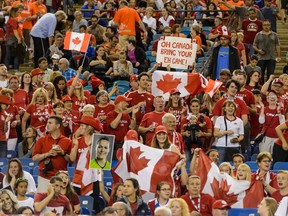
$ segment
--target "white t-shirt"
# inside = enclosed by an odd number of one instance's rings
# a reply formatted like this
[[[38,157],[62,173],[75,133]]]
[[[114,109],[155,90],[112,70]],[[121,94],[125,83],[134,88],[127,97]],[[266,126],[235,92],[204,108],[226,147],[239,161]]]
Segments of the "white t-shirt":
[[[144,16],[142,21],[148,25],[148,27],[153,28],[151,29],[156,30],[156,19],[152,17],[148,18],[145,16]]]
[[[24,178],[28,180],[28,186],[26,194],[27,193],[36,193],[36,187],[35,182],[32,175],[26,171],[23,171],[24,174],[23,177]],[[9,186],[9,184],[6,179],[6,174],[3,179],[3,188]]]
[[[243,122],[240,118],[236,117],[235,118],[235,119],[231,121],[226,118],[223,116],[219,116],[216,120],[214,128],[218,128],[220,131],[221,132],[228,130],[230,130],[234,131],[234,134],[230,135],[227,135],[227,146],[226,143],[226,135],[216,138],[215,143],[214,141],[213,146],[222,147],[240,147],[239,143],[231,143],[230,140],[235,137],[239,135],[244,135],[244,129]],[[225,118],[227,125],[227,130],[226,128],[224,118]]]
[[[30,197],[27,198],[29,199],[23,200],[18,200],[18,203],[19,207],[28,206],[34,210],[34,205],[33,207],[34,203],[34,199]]]

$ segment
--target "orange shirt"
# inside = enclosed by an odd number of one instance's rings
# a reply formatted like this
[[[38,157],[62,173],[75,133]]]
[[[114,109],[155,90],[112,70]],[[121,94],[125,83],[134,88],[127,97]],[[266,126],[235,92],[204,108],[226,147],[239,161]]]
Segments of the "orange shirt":
[[[28,6],[26,1],[23,2],[19,1],[15,1],[12,6],[13,7],[14,7],[19,4],[23,4],[24,8],[24,9],[21,13],[17,18],[17,20],[22,20],[20,19],[28,17],[32,16],[30,10],[30,4],[28,1]],[[31,30],[33,25],[32,24],[32,20],[25,20],[23,24],[18,24],[24,29]]]
[[[230,0],[226,2],[228,3],[228,4],[236,6],[245,6],[245,5],[244,1],[240,0],[237,2],[232,1],[234,0]],[[221,10],[230,10],[230,9],[222,4],[219,5],[221,6],[219,6]]]
[[[47,9],[45,5],[43,4],[38,5],[37,2],[34,2],[30,4],[30,10],[32,15],[34,15],[38,13],[39,12],[43,15],[47,13]]]
[[[137,11],[133,9],[128,7],[124,7],[117,11],[117,12],[114,17],[114,22],[119,23],[119,34],[122,35],[126,35],[135,36],[136,34],[136,27],[135,29],[136,22],[140,22],[141,20],[141,19]]]

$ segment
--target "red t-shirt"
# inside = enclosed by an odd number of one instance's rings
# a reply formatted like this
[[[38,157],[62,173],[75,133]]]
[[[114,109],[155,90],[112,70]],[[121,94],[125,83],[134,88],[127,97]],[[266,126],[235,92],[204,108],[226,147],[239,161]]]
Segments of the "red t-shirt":
[[[271,196],[273,198],[277,201],[278,204],[282,199],[283,197],[288,196],[288,194],[282,195],[280,194],[280,190],[276,190],[278,191],[273,192]]]
[[[106,116],[107,118],[107,115],[109,112],[114,110],[115,108],[116,107],[112,104],[108,104],[107,106],[103,107],[101,107],[97,104],[94,105],[95,108],[94,117],[99,119],[103,125],[105,122],[105,120],[102,120],[100,117]]]
[[[9,36],[14,36],[14,32],[13,31],[18,29],[18,23],[16,18],[9,18],[6,25],[6,35],[7,39],[9,34]]]
[[[242,29],[244,32],[244,38],[243,43],[253,44],[254,40],[255,37],[258,32],[262,31],[262,21],[257,19],[253,21],[249,19],[245,19],[242,24]]]
[[[18,107],[18,109],[21,107],[25,109],[26,109],[27,106],[29,102],[28,95],[28,93],[23,89],[18,88],[15,92],[14,90],[14,105]]]
[[[74,94],[71,98],[73,102],[72,103],[72,110],[74,110],[81,111],[87,103],[87,100],[86,99],[80,100],[79,100]]]
[[[81,119],[81,113],[79,111],[73,110],[71,112],[69,111],[64,111],[63,115],[64,115],[67,120],[65,120],[72,123],[71,127],[69,124],[70,131],[71,129],[73,132],[74,133],[79,127],[79,123],[76,123],[76,121]]]
[[[56,198],[51,200],[41,212],[44,212],[42,213],[49,211],[53,212],[57,215],[66,215],[66,212],[70,210],[70,202],[66,196],[61,194]],[[34,203],[40,202],[45,199],[48,195],[47,193],[36,193],[34,199]],[[40,215],[40,212],[36,212],[36,209],[35,211],[35,215]]]
[[[250,91],[246,89],[242,90],[244,91],[240,91],[235,95],[239,98],[245,101],[246,105],[249,107],[251,107],[251,105],[255,105],[256,104],[254,94]]]
[[[14,121],[17,119],[15,118],[18,114],[19,116],[18,109],[15,105],[11,105],[7,108],[6,112],[13,115],[12,116],[12,117],[10,121],[10,124]],[[17,135],[16,127],[11,127],[11,125],[10,125],[10,129],[9,138],[15,138],[19,137]]]
[[[274,188],[279,189],[277,181],[277,174],[274,173],[270,171],[269,171],[264,175],[264,179],[267,179],[266,175],[270,175],[269,177],[270,181],[269,185]],[[259,180],[258,174],[258,170],[257,172],[251,174],[251,185],[257,180]],[[264,191],[264,187],[263,185],[263,189]]]
[[[43,109],[41,109],[38,105],[30,104],[27,109],[26,112],[30,114],[30,125],[38,129],[42,132],[46,131],[45,130],[46,125],[47,121],[50,116],[52,112],[52,107],[49,105],[45,105]]]
[[[260,128],[261,130],[260,126],[261,126],[259,122],[259,115],[261,108],[258,104],[258,107],[256,104],[256,114],[252,113],[250,116],[251,132],[250,136],[253,138],[255,138],[260,132]]]
[[[131,107],[138,104],[139,102],[146,101],[146,106],[144,111],[140,108],[138,112],[137,111],[135,118],[136,116],[136,124],[139,125],[145,113],[149,113],[149,112],[153,111],[153,103],[154,97],[151,93],[147,92],[139,93],[139,91],[132,91],[128,96],[129,98],[133,98],[132,99],[130,103],[130,107]]]
[[[68,138],[62,135],[57,139],[53,139],[50,134],[47,135],[39,138],[36,143],[33,152],[33,156],[38,155],[36,154],[41,154],[49,152],[54,144],[56,144],[60,146],[67,154],[71,154],[70,153],[72,146],[72,141]],[[51,157],[50,158],[52,162],[53,166],[53,170],[46,172],[48,173],[44,176],[42,171],[43,171],[45,164],[44,166],[44,161],[48,159],[48,158],[44,160],[39,161],[39,176],[40,176],[44,178],[49,179],[55,175],[59,170],[67,170],[67,167],[68,163],[62,155],[58,154],[58,155]]]
[[[233,100],[236,104],[236,116],[242,119],[242,115],[248,115],[249,113],[247,106],[245,102],[239,98],[234,98],[234,100]],[[222,111],[222,107],[223,103],[227,100],[227,98],[223,98],[216,102],[216,103],[212,112],[213,115],[215,116],[219,116],[223,115]]]
[[[5,121],[7,117],[7,113],[4,111],[0,111],[0,141],[2,141],[7,142],[6,133],[5,134],[4,129]]]
[[[124,138],[126,134],[130,128],[129,128],[131,121],[130,116],[126,113],[123,112],[119,123],[116,129],[114,129],[110,127],[110,123],[117,117],[118,113],[114,110],[112,111],[110,111],[107,115],[106,122],[104,126],[104,131],[105,133],[115,135],[115,141],[118,142],[123,142]]]
[[[199,202],[199,198],[192,198],[193,202],[191,201],[189,193],[184,194],[186,195],[181,196],[182,200],[183,198],[187,204],[189,208],[190,214],[192,211],[196,211],[201,213],[201,216],[211,216],[212,214],[212,205],[215,200],[211,195],[207,194],[202,194],[201,192],[200,199],[200,205]],[[200,206],[200,210],[199,212],[199,208]],[[194,205],[193,203],[194,201]]]
[[[277,108],[270,110],[268,106],[264,108],[265,121],[263,125],[262,132],[266,131],[265,135],[268,137],[273,138],[278,138],[278,136],[275,130],[276,127],[280,124],[279,119],[279,115],[281,115],[277,113]],[[274,114],[276,116],[273,118]],[[283,114],[282,112],[281,114]]]
[[[260,85],[259,84],[257,88],[256,88],[252,86],[248,85],[246,85],[245,88],[246,89],[252,92],[254,89],[256,89],[261,90],[262,86]],[[253,94],[254,93],[252,93],[252,94]]]
[[[156,128],[158,125],[162,125],[162,118],[166,113],[167,112],[158,113],[154,111],[152,112],[146,113],[143,117],[141,122],[140,125],[140,126],[144,127],[148,127],[152,124],[154,124]],[[146,133],[146,145],[151,146],[151,142],[152,142],[154,136],[154,132],[149,131],[147,132]]]
[[[283,133],[285,140],[288,140],[288,132],[286,129]],[[282,146],[282,141],[278,138],[275,142],[277,145]],[[288,128],[288,120],[286,121],[285,122],[285,123]]]

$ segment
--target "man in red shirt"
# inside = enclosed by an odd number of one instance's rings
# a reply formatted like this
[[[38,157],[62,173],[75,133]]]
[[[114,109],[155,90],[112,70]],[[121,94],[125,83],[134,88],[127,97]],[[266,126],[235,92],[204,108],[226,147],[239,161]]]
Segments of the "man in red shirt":
[[[19,110],[19,114],[22,115],[23,115],[29,102],[28,95],[28,94],[24,89],[20,89],[19,86],[19,80],[17,76],[11,76],[8,82],[8,88],[12,90],[13,90],[14,94],[14,104]]]
[[[136,114],[139,109],[135,106],[132,110],[132,118],[130,118],[129,114],[126,112],[129,105],[129,102],[133,99],[129,98],[128,98],[123,95],[118,95],[120,96],[117,96],[114,102],[116,108],[112,111],[108,112],[106,120],[106,122],[104,125],[104,131],[105,133],[115,135],[115,139],[113,155],[113,159],[116,159],[116,155],[117,149],[121,148],[123,144],[124,138],[129,129],[134,129],[136,125]]]
[[[139,87],[138,80],[138,75],[136,74],[134,74],[130,76],[130,84],[131,88],[124,94],[126,97],[132,92],[138,90],[138,85]]]
[[[279,189],[274,192],[273,192],[271,196],[279,203],[282,199],[283,197],[288,196],[288,171],[280,170],[277,175],[277,181]]]
[[[52,212],[56,215],[72,215],[72,211],[73,211],[69,200],[66,196],[61,194],[61,193],[63,186],[63,181],[60,177],[56,176],[55,176],[51,178],[47,193],[36,193],[34,199],[34,206],[35,214],[38,215],[40,214],[43,215],[48,212]]]
[[[46,130],[48,134],[39,138],[36,143],[33,152],[32,156],[33,161],[39,162],[39,168],[38,185],[37,192],[45,192],[50,179],[60,170],[67,170],[67,166],[70,159],[69,155],[72,147],[72,141],[68,138],[62,135],[60,131],[62,124],[62,118],[57,116],[50,116],[47,122]]]
[[[138,77],[138,82],[139,86],[137,91],[134,91],[127,95],[129,96],[126,97],[131,98],[130,103],[130,107],[137,105],[137,107],[140,107],[139,111],[136,114],[136,125],[140,125],[140,123],[142,119],[145,114],[152,111],[153,109],[153,105],[154,97],[151,93],[147,92],[147,89],[148,83],[150,79],[147,73],[141,73]]]
[[[139,133],[145,133],[146,135],[146,140],[145,144],[149,146],[151,146],[151,143],[154,136],[154,132],[155,128],[159,125],[162,125],[162,118],[166,113],[164,110],[165,106],[165,102],[163,97],[161,96],[156,96],[154,99],[153,105],[154,105],[155,109],[154,111],[147,113],[143,116],[142,120],[139,127]]]
[[[191,175],[188,179],[186,187],[188,191],[189,192],[184,195],[180,198],[184,199],[187,204],[189,208],[190,214],[196,215],[197,212],[201,214],[203,216],[210,216],[212,213],[212,205],[214,201],[214,198],[210,195],[201,193],[201,181],[200,177],[195,175]]]

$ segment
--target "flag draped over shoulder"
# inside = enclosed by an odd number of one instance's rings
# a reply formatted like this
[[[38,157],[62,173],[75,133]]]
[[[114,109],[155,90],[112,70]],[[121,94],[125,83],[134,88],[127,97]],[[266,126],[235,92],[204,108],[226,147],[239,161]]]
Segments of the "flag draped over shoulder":
[[[82,52],[87,52],[87,49],[89,45],[91,34],[82,33],[70,32],[66,32],[66,35],[64,41],[64,49],[67,50],[74,50]]]
[[[175,72],[159,71],[156,70],[152,76],[152,95],[156,96],[162,95],[167,101],[170,95],[169,93],[171,89],[176,88],[180,91],[182,97],[189,95],[194,95],[203,92],[203,91],[208,94],[212,97],[214,93],[218,90],[222,83],[223,82],[216,81],[211,79],[207,80],[202,74],[198,73]]]
[[[226,201],[233,208],[257,208],[258,204],[260,203],[264,196],[263,186],[261,181],[255,181],[251,186],[249,181],[243,180],[239,180],[235,179],[226,173],[220,173],[220,171],[216,164],[210,160],[208,156],[202,151],[199,152],[197,170],[197,174],[201,179],[201,187],[202,193],[206,193],[211,195],[215,197],[215,199],[222,199]]]
[[[176,168],[176,164],[179,160],[179,156],[175,153],[167,150],[163,150],[150,147],[137,142],[136,141],[128,140],[123,145],[123,150],[122,161],[120,161],[114,171],[123,181],[128,178],[134,178],[138,180],[141,190],[143,191],[155,193],[156,191],[156,186],[159,182],[164,181],[168,182],[170,184],[172,191],[174,191],[175,185],[173,177],[174,171]]]

